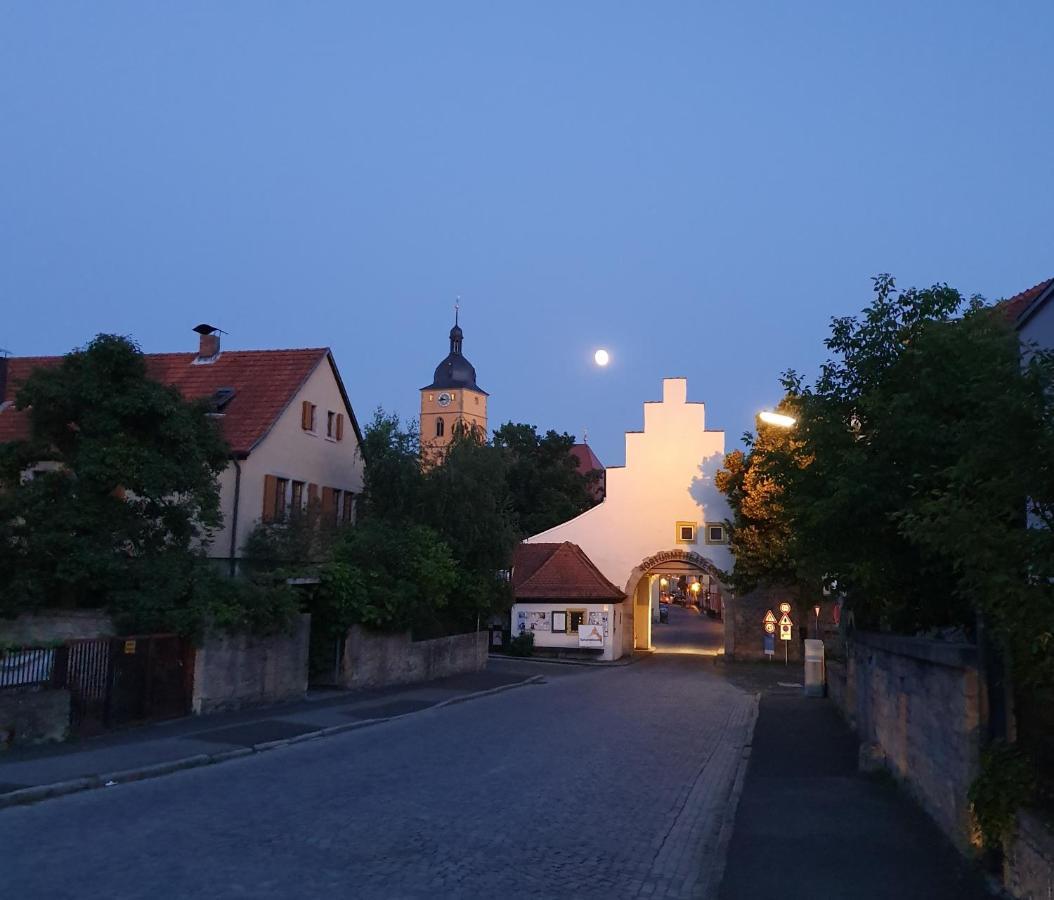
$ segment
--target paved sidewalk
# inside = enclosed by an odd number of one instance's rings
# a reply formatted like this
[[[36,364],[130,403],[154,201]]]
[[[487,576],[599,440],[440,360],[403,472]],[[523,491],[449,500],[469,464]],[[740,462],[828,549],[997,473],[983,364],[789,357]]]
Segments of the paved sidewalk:
[[[65,743],[13,749],[0,754],[0,807],[101,786],[109,782],[138,780],[180,769],[220,762],[292,741],[334,734],[437,706],[559,675],[525,661],[496,661],[480,672],[452,676],[434,681],[372,690],[346,691],[314,691],[304,700],[226,713],[184,717]]]
[[[768,692],[762,698],[743,790],[734,824],[720,897],[724,900],[765,897],[793,900],[804,898],[852,898],[856,900],[978,900],[989,897],[983,878],[962,859],[933,823],[890,779],[859,774],[857,770],[857,742],[830,701]]]

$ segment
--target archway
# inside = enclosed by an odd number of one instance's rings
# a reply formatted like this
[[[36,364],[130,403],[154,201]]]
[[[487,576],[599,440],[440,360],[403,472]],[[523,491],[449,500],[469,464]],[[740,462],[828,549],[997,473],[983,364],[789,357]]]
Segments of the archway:
[[[659,552],[642,560],[632,571],[626,583],[625,591],[630,601],[632,621],[633,649],[638,650],[654,650],[653,625],[659,621],[659,598],[667,587],[679,583],[694,586],[686,599],[688,608],[695,604],[696,614],[706,616],[704,605],[720,614],[722,590],[720,571],[712,561],[693,550],[671,549]],[[717,632],[717,625],[708,628],[691,630],[710,632],[703,638],[698,640],[690,636],[683,646],[670,646],[659,648],[669,652],[715,653],[716,649],[714,637]],[[685,621],[681,613],[676,612],[677,623],[683,625]]]

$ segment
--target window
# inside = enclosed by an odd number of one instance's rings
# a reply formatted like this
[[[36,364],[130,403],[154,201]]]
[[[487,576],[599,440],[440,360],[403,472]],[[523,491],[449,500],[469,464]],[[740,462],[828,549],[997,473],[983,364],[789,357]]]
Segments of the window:
[[[586,610],[567,610],[568,621],[568,632],[574,635],[578,635],[578,629],[580,625],[585,624],[586,618]]]
[[[293,481],[292,484],[290,508],[291,517],[295,518],[299,516],[302,511],[303,503],[303,496],[304,482],[300,481]]]
[[[697,523],[691,522],[676,522],[676,539],[677,543],[683,543],[692,544],[696,543],[697,539],[696,528],[697,530]]]
[[[714,524],[708,523],[706,527],[706,544],[724,544],[728,543],[728,536],[724,525],[715,523]]]
[[[312,432],[316,431],[316,418],[317,406],[307,401],[303,401],[302,406],[302,430]]]
[[[335,438],[336,424],[336,413],[333,411],[327,411],[327,429],[326,434],[327,438],[333,439]]]
[[[554,633],[566,633],[567,629],[567,615],[566,611],[552,611],[551,616],[551,631]]]
[[[435,437],[443,437],[445,432],[445,421],[440,417],[436,419]]]

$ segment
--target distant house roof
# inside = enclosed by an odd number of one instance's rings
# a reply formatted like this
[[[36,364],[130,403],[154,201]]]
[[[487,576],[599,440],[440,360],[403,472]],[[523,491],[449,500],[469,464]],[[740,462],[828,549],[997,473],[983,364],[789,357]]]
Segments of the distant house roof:
[[[515,600],[520,601],[571,600],[605,602],[619,602],[625,598],[625,593],[605,578],[578,545],[568,542],[558,543],[530,543],[518,545],[514,551],[512,577]]]
[[[145,354],[145,361],[149,377],[176,388],[188,400],[209,399],[228,389],[234,389],[232,394],[224,393],[220,426],[234,456],[245,457],[260,443],[312,373],[325,360],[330,364],[349,413],[350,424],[361,443],[361,432],[330,352],[327,348],[283,350],[225,350],[207,364],[195,363],[196,353]],[[35,368],[58,366],[64,357],[13,357],[8,359],[6,384],[2,401],[14,401],[19,389]],[[0,443],[27,438],[29,434],[29,413],[15,409],[12,403],[0,405]]]
[[[1054,277],[1036,285],[998,304],[998,308],[1003,311],[1008,321],[1016,328],[1022,327],[1028,319],[1054,295]]]
[[[596,470],[604,471],[604,467],[590,446],[586,443],[578,443],[573,445],[570,452],[579,462],[578,471],[582,474],[587,474],[591,471]]]

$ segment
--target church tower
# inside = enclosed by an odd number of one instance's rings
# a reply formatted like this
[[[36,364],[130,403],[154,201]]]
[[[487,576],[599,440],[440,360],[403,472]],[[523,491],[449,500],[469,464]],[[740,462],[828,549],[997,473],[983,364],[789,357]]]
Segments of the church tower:
[[[421,389],[420,432],[420,444],[423,458],[435,461],[441,458],[452,439],[459,422],[461,427],[478,431],[484,438],[487,434],[487,393],[477,385],[475,369],[462,354],[463,332],[458,323],[459,310],[455,306],[455,323],[449,334],[450,352],[435,370],[432,383]]]

